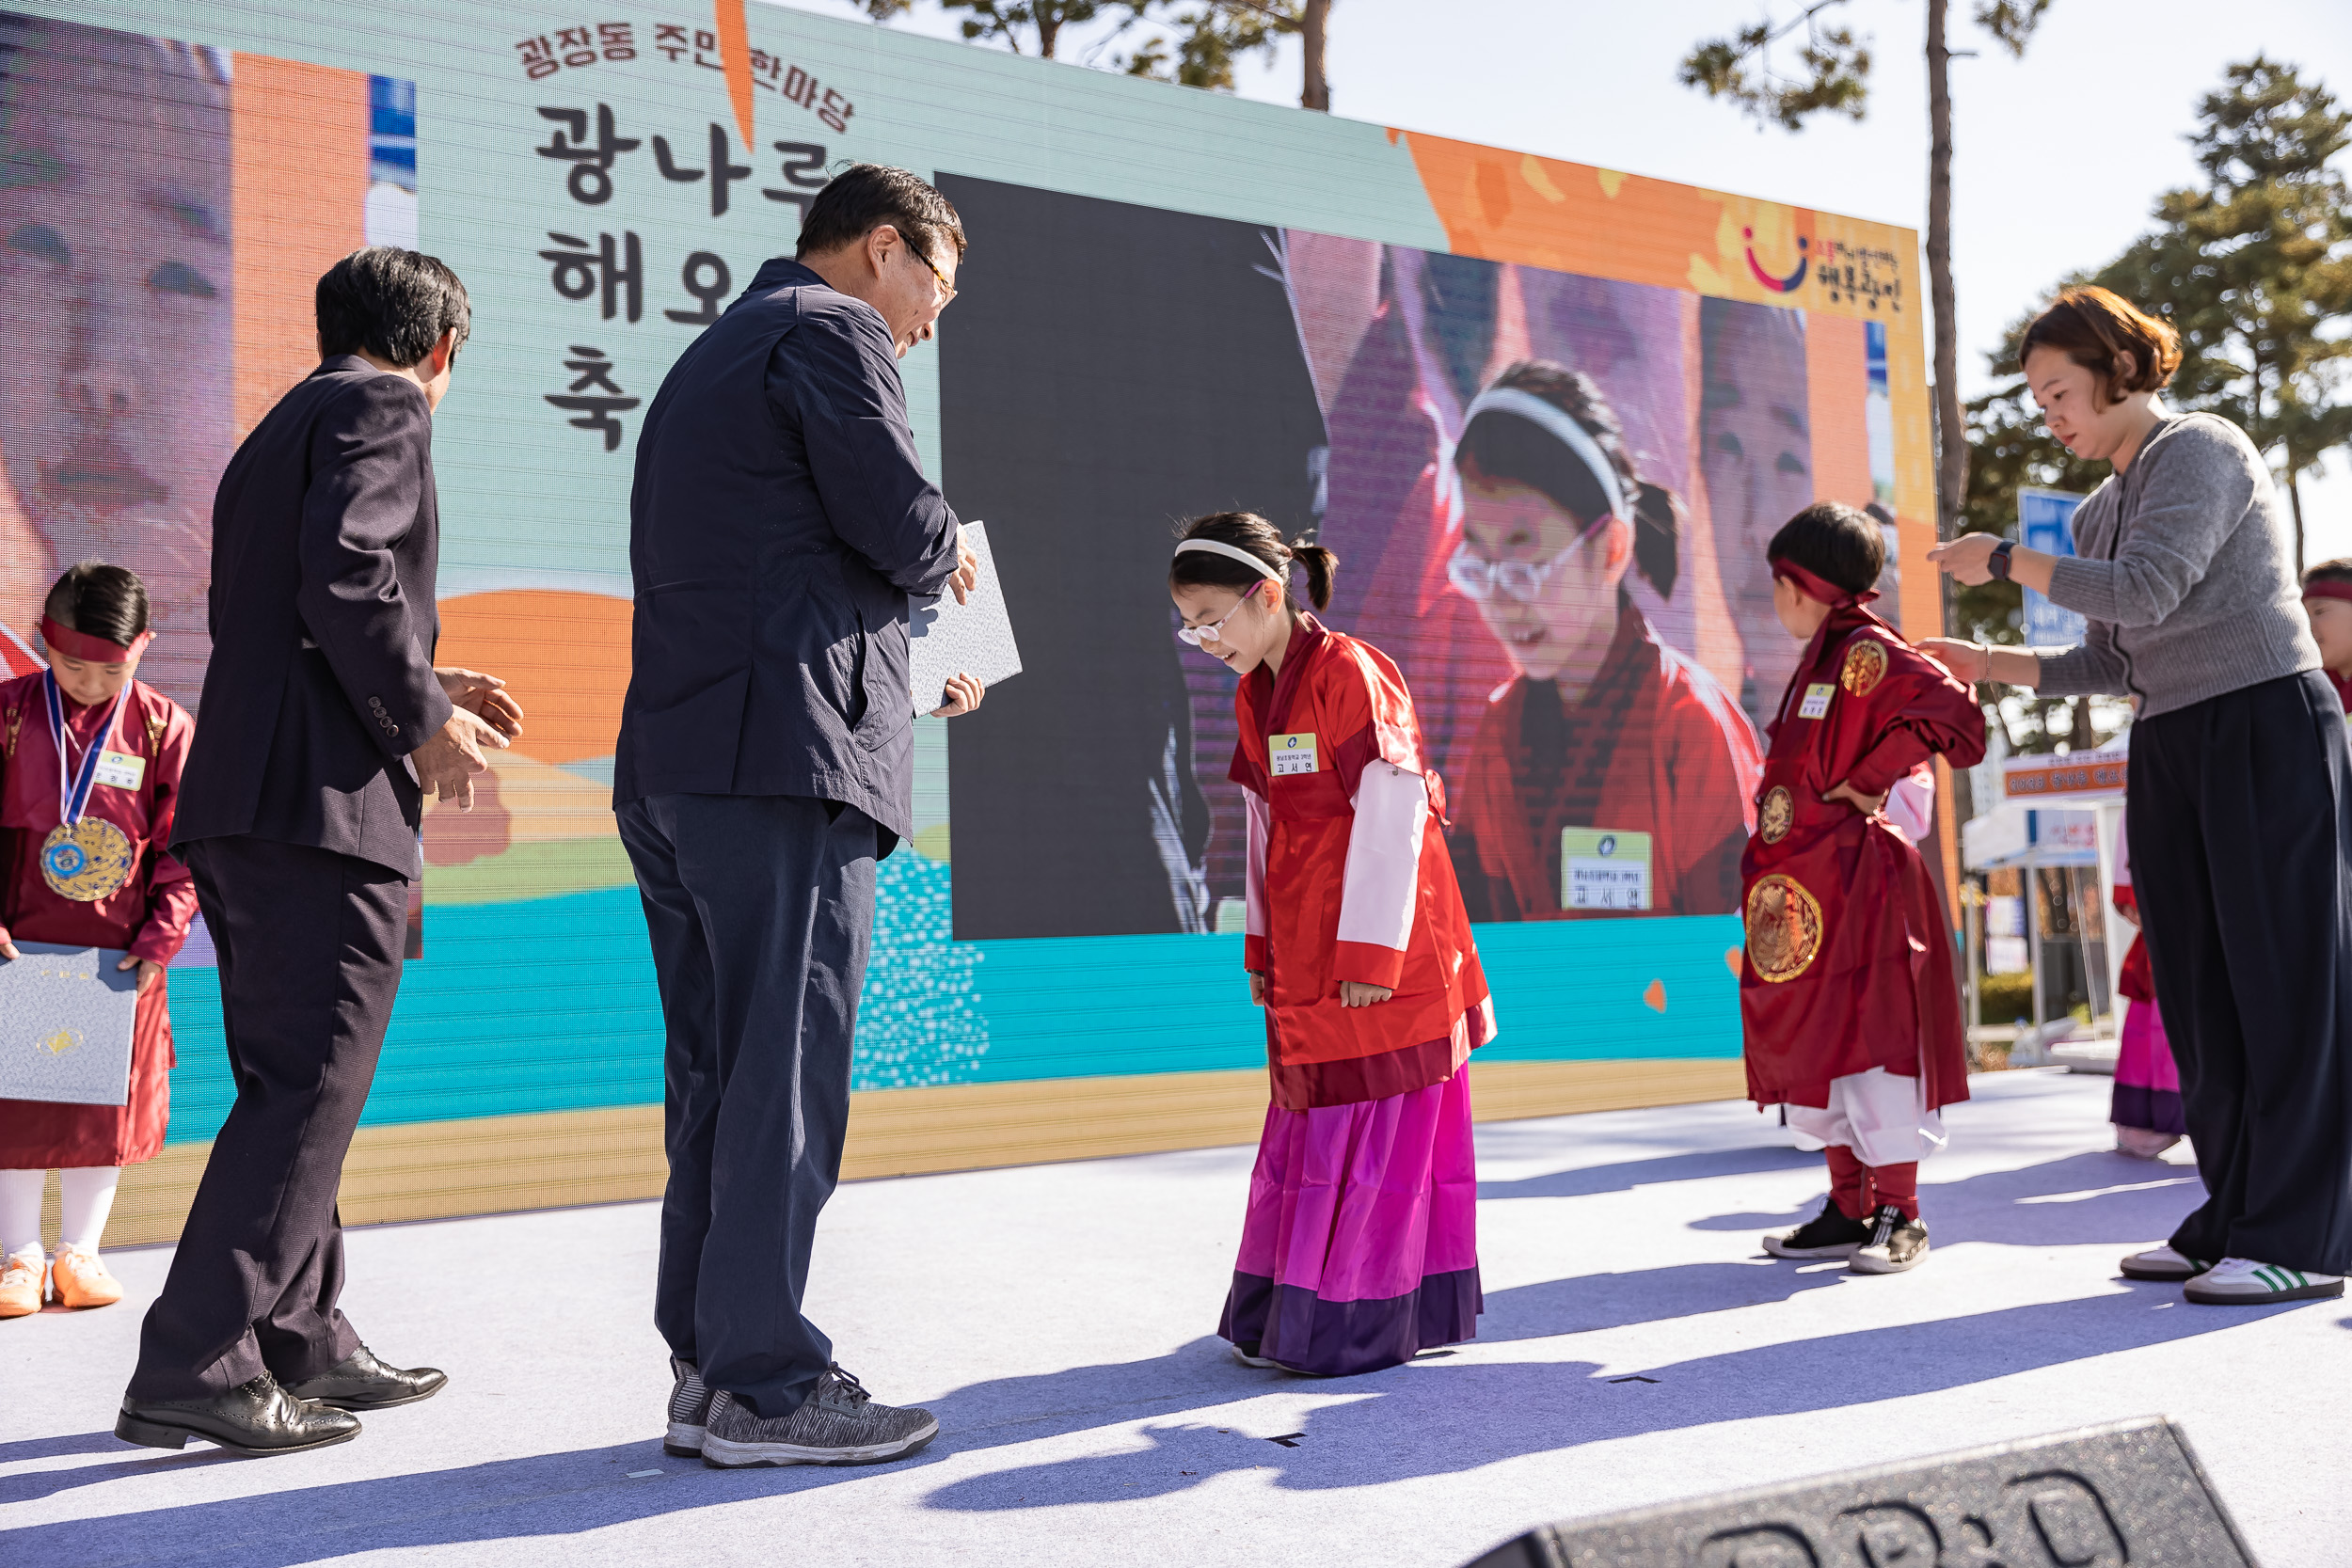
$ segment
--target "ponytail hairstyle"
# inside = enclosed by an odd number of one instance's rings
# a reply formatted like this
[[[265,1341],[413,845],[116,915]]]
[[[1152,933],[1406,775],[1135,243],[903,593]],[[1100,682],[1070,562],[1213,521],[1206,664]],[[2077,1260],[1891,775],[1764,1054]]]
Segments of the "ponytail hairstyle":
[[[1247,551],[1280,577],[1285,608],[1295,614],[1301,609],[1295,591],[1288,585],[1289,568],[1295,564],[1305,568],[1309,598],[1316,610],[1327,608],[1340,558],[1303,533],[1286,544],[1273,523],[1251,512],[1225,512],[1195,517],[1179,526],[1178,542],[1200,539]],[[1207,550],[1191,550],[1174,555],[1168,579],[1171,587],[1216,586],[1242,593],[1266,578],[1244,562]]]
[[[140,577],[124,568],[96,561],[85,561],[70,568],[55,582],[44,602],[43,613],[65,628],[125,648],[132,648],[149,628],[151,609],[148,591]]]
[[[1632,514],[1623,519],[1632,529],[1634,563],[1661,597],[1670,597],[1677,577],[1681,504],[1669,489],[1640,480],[1625,449],[1621,426],[1599,388],[1586,376],[1549,360],[1522,360],[1503,371],[1487,392],[1516,391],[1534,397],[1566,416],[1597,447]],[[1524,415],[1502,407],[1481,408],[1473,400],[1472,413],[1456,450],[1457,466],[1470,483],[1486,487],[1516,483],[1539,491],[1589,528],[1613,508],[1606,485],[1590,463],[1557,434]]]

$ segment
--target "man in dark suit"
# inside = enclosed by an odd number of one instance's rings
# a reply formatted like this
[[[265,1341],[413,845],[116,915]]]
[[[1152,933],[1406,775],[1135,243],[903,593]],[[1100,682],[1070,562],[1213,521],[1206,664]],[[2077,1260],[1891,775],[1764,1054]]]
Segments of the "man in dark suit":
[[[836,1182],[848,1117],[852,1028],[871,936],[876,863],[912,832],[913,698],[909,671],[909,594],[966,593],[977,568],[953,513],[919,468],[896,360],[931,335],[965,244],[957,214],[932,187],[903,170],[858,165],[835,177],[810,204],[795,260],[775,259],[676,362],[648,411],[639,444],[632,510],[634,663],[616,755],[614,805],[646,911],[667,1027],[667,1186],[655,1310],[675,1371],[666,1447],[719,1465],[871,1462],[913,1452],[938,1432],[928,1412],[880,1405],[833,1362],[830,1340],[800,1312],[817,1217]],[[959,674],[938,717],[977,706],[980,686]]]
[[[435,666],[437,515],[430,449],[432,420],[470,323],[463,284],[435,258],[374,246],[340,261],[316,288],[321,364],[262,419],[229,463],[214,503],[210,618],[214,646],[171,846],[188,863],[217,956],[228,1049],[239,1093],[214,1146],[163,1291],[144,1321],[140,1357],[115,1430],[129,1441],[178,1449],[192,1436],[247,1453],[286,1452],[347,1440],[360,1428],[351,1413],[424,1399],[446,1382],[439,1370],[394,1369],[375,1360],[336,1306],[344,1273],[336,1202],[342,1163],[370,1086],[401,973],[409,884],[421,873],[419,835],[423,793],[469,806],[482,751],[519,733],[520,711],[492,677]]]

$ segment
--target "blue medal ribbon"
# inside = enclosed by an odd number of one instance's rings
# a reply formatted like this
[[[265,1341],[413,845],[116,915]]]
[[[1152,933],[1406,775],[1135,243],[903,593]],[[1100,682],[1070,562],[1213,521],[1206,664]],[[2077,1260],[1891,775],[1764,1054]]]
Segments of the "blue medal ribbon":
[[[60,798],[59,806],[60,826],[70,829],[77,825],[87,810],[102,754],[113,737],[131,683],[126,681],[100,734],[90,745],[78,769],[69,776],[68,755],[70,739],[61,694],[53,672],[43,672],[43,685],[50,732],[58,758]]]

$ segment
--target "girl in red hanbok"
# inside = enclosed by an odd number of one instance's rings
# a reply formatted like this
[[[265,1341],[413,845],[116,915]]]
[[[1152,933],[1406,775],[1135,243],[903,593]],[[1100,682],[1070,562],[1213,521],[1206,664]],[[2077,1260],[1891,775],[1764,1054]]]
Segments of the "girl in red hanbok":
[[[1531,361],[1513,366],[1470,405],[1455,459],[1462,482],[1463,542],[1448,567],[1451,580],[1478,609],[1518,673],[1488,699],[1458,796],[1451,850],[1472,919],[1530,921],[1629,910],[1679,914],[1727,913],[1738,907],[1740,856],[1753,826],[1752,799],[1761,764],[1754,733],[1737,703],[1702,667],[1661,643],[1622,584],[1635,567],[1666,597],[1676,585],[1679,507],[1668,491],[1637,479],[1612,412],[1589,379],[1552,363]]]
[[[1252,1177],[1240,1253],[1219,1331],[1244,1364],[1341,1376],[1401,1364],[1423,1349],[1473,1337],[1483,1304],[1475,1245],[1476,1181],[1465,1061],[1494,1032],[1494,1015],[1443,839],[1444,788],[1425,762],[1411,697],[1391,659],[1367,643],[1329,630],[1299,607],[1285,585],[1293,563],[1305,567],[1314,607],[1327,606],[1337,558],[1320,546],[1284,542],[1270,523],[1251,514],[1218,514],[1187,524],[1171,565],[1170,591],[1185,626],[1180,635],[1234,669],[1240,734],[1230,776],[1246,790],[1248,828],[1245,961],[1253,999],[1265,1009],[1272,1097]]]
[[[1865,607],[1884,562],[1884,540],[1876,521],[1851,507],[1826,502],[1808,507],[1779,531],[1769,546],[1778,618],[1806,647],[1772,723],[1756,832],[1742,860],[1745,955],[1740,985],[1750,1096],[1761,1105],[1782,1104],[1789,1127],[1825,1145],[1833,1190],[1820,1216],[1794,1231],[1766,1239],[1767,1251],[1789,1259],[1848,1258],[1852,1272],[1882,1275],[1914,1268],[1929,1251],[1916,1192],[1917,1162],[1944,1143],[1939,1108],[1967,1098],[1966,1062],[1949,925],[1914,839],[1926,824],[1918,791],[1928,759],[1941,753],[1959,768],[1983,756],[1985,721],[1970,689]]]
[[[185,940],[197,904],[189,871],[165,849],[194,722],[185,710],[135,678],[150,636],[148,593],[135,574],[87,562],[65,573],[47,597],[40,627],[51,668],[0,684],[0,961],[19,958],[18,941],[124,950],[118,968],[138,970],[128,1101],[121,1106],[0,1101],[0,1318],[38,1311],[44,1292],[71,1308],[110,1305],[122,1293],[96,1253],[122,1166],[151,1159],[161,1148],[168,1117],[168,1071],[174,1064],[164,972]],[[62,1237],[53,1259],[43,1259],[40,1216],[45,1173],[61,1168]]]

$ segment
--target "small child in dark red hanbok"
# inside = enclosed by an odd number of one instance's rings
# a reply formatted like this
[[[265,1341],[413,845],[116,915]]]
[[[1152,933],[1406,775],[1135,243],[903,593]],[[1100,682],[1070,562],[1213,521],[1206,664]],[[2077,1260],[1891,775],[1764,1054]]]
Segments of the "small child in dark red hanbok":
[[[1848,1258],[1855,1274],[1891,1274],[1915,1267],[1930,1249],[1917,1198],[1917,1162],[1944,1143],[1939,1108],[1967,1098],[1965,1053],[1949,924],[1918,848],[1932,804],[1931,756],[1970,767],[1985,752],[1985,721],[1970,689],[1866,608],[1885,558],[1880,525],[1853,508],[1825,501],[1804,509],[1779,531],[1769,547],[1778,618],[1806,647],[1772,725],[1755,833],[1742,859],[1745,952],[1740,990],[1751,1099],[1783,1107],[1788,1126],[1826,1146],[1832,1190],[1820,1216],[1794,1231],[1766,1239],[1769,1253],[1791,1259]]]

